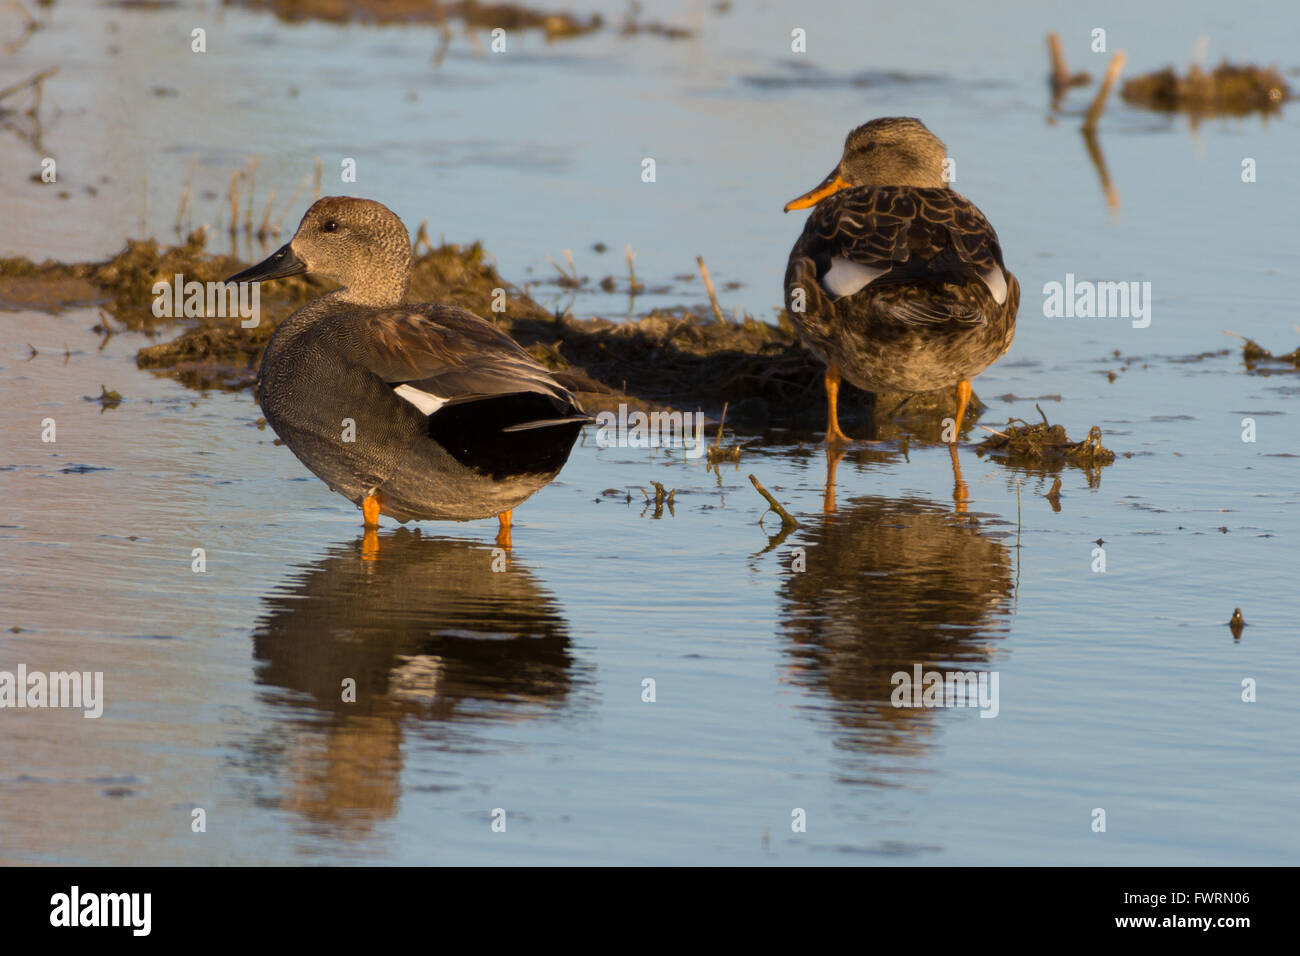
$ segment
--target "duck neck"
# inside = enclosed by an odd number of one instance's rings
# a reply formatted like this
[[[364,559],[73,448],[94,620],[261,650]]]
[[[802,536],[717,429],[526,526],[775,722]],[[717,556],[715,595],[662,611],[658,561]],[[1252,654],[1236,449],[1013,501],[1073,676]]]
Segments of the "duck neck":
[[[400,277],[370,274],[335,291],[331,295],[337,301],[377,308],[396,307],[406,301],[409,287],[409,276],[404,274]]]

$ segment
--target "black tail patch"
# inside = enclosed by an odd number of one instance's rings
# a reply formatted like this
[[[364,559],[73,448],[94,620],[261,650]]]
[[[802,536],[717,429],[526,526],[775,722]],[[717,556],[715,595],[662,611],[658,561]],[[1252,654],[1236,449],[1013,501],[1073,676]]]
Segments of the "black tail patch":
[[[499,479],[526,474],[552,474],[565,464],[585,419],[544,427],[511,431],[505,429],[537,421],[550,420],[577,412],[559,407],[554,400],[536,393],[516,393],[445,406],[430,416],[428,434],[459,462]]]

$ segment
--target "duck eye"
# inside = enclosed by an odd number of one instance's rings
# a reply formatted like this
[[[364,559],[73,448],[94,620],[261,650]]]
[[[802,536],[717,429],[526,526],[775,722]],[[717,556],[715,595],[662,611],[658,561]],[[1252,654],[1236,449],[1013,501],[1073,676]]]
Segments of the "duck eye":
[[[331,219],[324,221],[321,229],[326,232],[334,232],[338,230],[338,221]]]

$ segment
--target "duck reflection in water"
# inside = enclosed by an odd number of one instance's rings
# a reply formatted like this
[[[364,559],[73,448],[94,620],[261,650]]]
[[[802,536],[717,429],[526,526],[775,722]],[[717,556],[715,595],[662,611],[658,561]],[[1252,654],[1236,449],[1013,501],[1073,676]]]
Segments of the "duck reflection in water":
[[[926,500],[871,498],[854,499],[836,514],[822,516],[802,528],[793,543],[805,548],[805,570],[787,572],[780,589],[782,627],[787,641],[787,680],[822,699],[849,750],[902,755],[921,753],[936,718],[936,711],[892,706],[893,675],[920,664],[927,670],[988,671],[997,641],[1005,632],[1013,591],[1011,559],[999,535],[952,514],[950,509]]]
[[[475,733],[464,729],[465,722],[533,719],[555,713],[567,703],[576,679],[567,624],[553,596],[515,559],[502,571],[502,551],[476,542],[401,529],[385,537],[381,554],[365,554],[357,543],[336,547],[268,596],[253,637],[259,684],[295,692],[273,698],[280,706],[292,710],[287,808],[333,831],[362,831],[397,812],[404,735],[415,732],[441,746],[473,747]],[[355,681],[354,695],[344,682]]]

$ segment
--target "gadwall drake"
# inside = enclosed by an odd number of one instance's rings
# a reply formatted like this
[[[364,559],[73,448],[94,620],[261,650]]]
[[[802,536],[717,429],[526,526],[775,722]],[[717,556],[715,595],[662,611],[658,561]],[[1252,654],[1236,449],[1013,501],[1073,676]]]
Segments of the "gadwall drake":
[[[446,305],[406,303],[412,260],[409,234],[399,217],[377,201],[326,196],[309,207],[291,241],[261,263],[231,277],[228,282],[263,281],[307,272],[341,282],[343,287],[310,302],[279,324],[264,351],[257,383],[258,398],[268,423],[296,456],[327,485],[362,508],[366,529],[375,529],[380,513],[401,521],[428,519],[463,521],[499,516],[499,542],[508,546],[512,509],[552,480],[562,468],[583,425],[589,421],[573,395],[507,335],[474,313]]]
[[[866,391],[922,392],[956,386],[957,408],[953,438],[955,444],[971,394],[971,380],[1011,347],[1019,298],[1019,283],[1005,267],[995,231],[977,207],[946,185],[945,175],[946,146],[917,119],[880,117],[850,132],[839,163],[820,185],[784,206],[786,211],[815,207],[791,253],[785,280],[786,307],[804,345],[826,364],[825,381],[828,407],[827,444],[848,442],[837,421],[837,399],[841,376]]]

